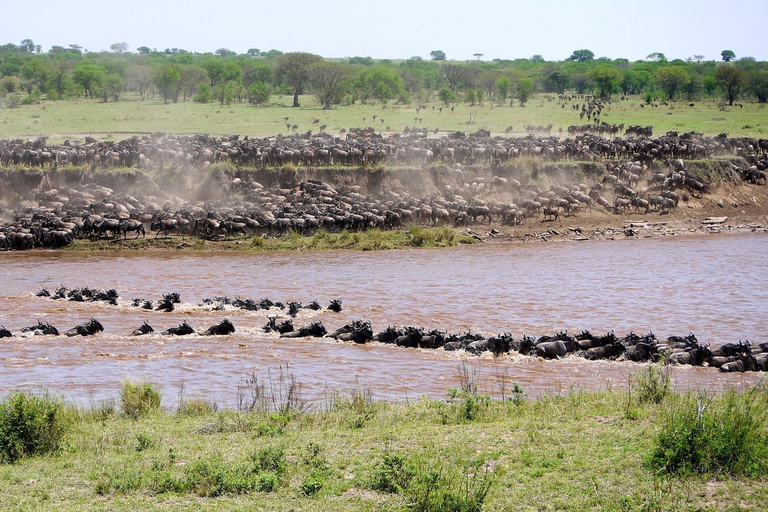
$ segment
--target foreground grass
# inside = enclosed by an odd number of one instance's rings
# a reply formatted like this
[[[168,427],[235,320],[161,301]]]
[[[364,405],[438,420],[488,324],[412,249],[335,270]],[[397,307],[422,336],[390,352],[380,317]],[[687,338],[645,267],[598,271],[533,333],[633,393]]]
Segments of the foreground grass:
[[[99,100],[44,101],[38,104],[3,110],[2,125],[3,138],[30,138],[48,136],[52,142],[60,142],[67,138],[82,139],[85,135],[118,140],[137,134],[160,132],[185,134],[196,133],[223,135],[239,134],[259,137],[292,133],[286,126],[285,117],[298,126],[297,132],[318,131],[319,126],[326,124],[328,133],[338,135],[342,129],[371,127],[386,133],[402,132],[406,126],[446,132],[488,130],[495,134],[526,135],[525,126],[553,124],[553,134],[558,134],[561,127],[566,134],[568,126],[586,124],[588,120],[579,118],[579,111],[572,109],[570,104],[562,109],[554,94],[537,94],[523,107],[486,101],[481,105],[458,103],[447,109],[436,98],[418,111],[415,104],[405,105],[375,103],[350,105],[324,110],[311,95],[301,96],[301,108],[291,108],[292,98],[276,96],[271,106],[257,108],[244,104],[221,105],[217,102],[202,105],[191,101],[165,105],[157,98],[141,102],[136,95],[125,94],[120,102],[103,103]],[[622,102],[616,94],[611,104],[603,112],[601,120],[607,123],[634,125],[653,125],[656,135],[672,130],[701,132],[710,135],[726,132],[733,136],[762,136],[766,128],[766,104],[743,102],[744,108],[721,107],[719,98],[695,101],[692,108],[688,102],[671,102],[667,105],[641,108],[644,99],[638,95]]]
[[[260,251],[319,251],[339,249],[359,250],[364,251],[398,249],[450,247],[461,244],[471,244],[477,242],[474,238],[460,233],[452,228],[440,227],[426,228],[413,226],[405,230],[396,230],[386,231],[375,229],[357,232],[344,231],[340,233],[331,233],[320,231],[307,237],[294,231],[279,237],[237,237],[212,241],[186,236],[153,237],[149,236],[145,238],[122,240],[93,240],[83,239],[77,240],[65,249],[69,251],[97,251],[171,249],[200,251],[217,250]]]
[[[181,408],[181,414],[156,411],[136,420],[119,414],[110,406],[69,412],[70,427],[57,453],[0,467],[0,501],[6,508],[44,510],[136,509],[265,510],[762,510],[768,493],[768,480],[759,476],[717,476],[717,472],[684,477],[663,475],[652,462],[660,425],[690,397],[668,392],[661,401],[632,399],[619,392],[581,393],[527,400],[518,387],[507,401],[492,401],[473,393],[452,391],[446,401],[425,400],[399,405],[370,401],[370,396],[358,388],[348,396],[334,395],[310,412],[305,412],[300,401],[280,402],[279,407],[251,407],[258,402],[241,401],[242,412],[217,412],[211,404],[200,400]],[[757,405],[764,409],[768,397],[765,390],[752,390]],[[734,401],[727,397],[708,402],[712,407],[727,406]],[[757,433],[766,434],[763,423]]]

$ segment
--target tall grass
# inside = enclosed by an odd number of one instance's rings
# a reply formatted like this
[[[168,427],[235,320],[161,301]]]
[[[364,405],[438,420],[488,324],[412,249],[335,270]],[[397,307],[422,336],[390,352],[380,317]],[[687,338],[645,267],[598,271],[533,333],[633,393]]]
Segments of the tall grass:
[[[721,396],[712,398],[701,392],[690,392],[677,397],[669,403],[661,417],[660,430],[653,450],[648,459],[651,467],[659,472],[677,475],[698,474],[719,474],[761,476],[768,474],[768,403],[765,391],[755,388],[744,392],[730,391]]]
[[[161,404],[162,392],[149,382],[126,379],[121,383],[120,395],[119,399],[122,413],[126,416],[135,419],[145,416],[159,409]]]

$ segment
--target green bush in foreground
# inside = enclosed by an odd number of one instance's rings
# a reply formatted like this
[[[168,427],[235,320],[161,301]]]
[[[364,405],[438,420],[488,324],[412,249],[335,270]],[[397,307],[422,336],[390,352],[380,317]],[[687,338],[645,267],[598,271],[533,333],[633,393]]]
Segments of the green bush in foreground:
[[[701,393],[688,393],[675,400],[662,415],[660,431],[649,460],[651,467],[657,471],[676,475],[721,473],[735,475],[761,476],[768,473],[768,418],[765,392],[756,388],[745,392],[731,391],[720,397],[710,398]]]
[[[123,414],[131,418],[137,419],[159,409],[162,397],[162,393],[149,382],[138,382],[127,379],[122,382],[120,393],[120,403]]]
[[[661,368],[655,365],[650,365],[646,371],[633,374],[632,377],[636,380],[638,387],[638,394],[637,398],[639,403],[648,403],[659,404],[669,395],[671,380],[669,371]]]
[[[64,408],[61,401],[47,396],[38,396],[23,392],[14,392],[6,397],[0,404],[0,462],[8,462],[13,463],[24,457],[48,453],[57,450],[66,429],[63,417]]]

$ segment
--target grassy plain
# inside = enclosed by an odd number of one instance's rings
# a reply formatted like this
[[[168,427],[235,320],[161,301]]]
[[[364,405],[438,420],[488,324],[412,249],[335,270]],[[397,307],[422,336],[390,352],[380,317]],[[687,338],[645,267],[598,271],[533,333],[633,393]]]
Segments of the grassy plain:
[[[141,100],[127,93],[119,102],[104,103],[98,100],[43,101],[37,104],[10,109],[0,108],[0,138],[9,139],[48,136],[53,143],[69,138],[81,139],[86,135],[119,140],[135,134],[163,133],[227,135],[236,134],[260,137],[294,132],[285,124],[298,125],[297,132],[319,132],[319,126],[326,125],[326,132],[338,135],[341,129],[372,127],[385,133],[401,132],[405,127],[429,128],[431,133],[437,128],[440,132],[487,130],[503,136],[509,126],[513,126],[512,136],[525,136],[525,125],[553,125],[553,134],[557,135],[561,127],[565,136],[569,125],[589,123],[588,119],[579,119],[579,113],[568,105],[562,109],[556,95],[539,94],[533,97],[525,107],[504,105],[486,101],[481,105],[455,104],[453,112],[437,101],[417,110],[417,104],[406,105],[371,103],[336,107],[324,111],[312,96],[302,96],[300,108],[291,108],[291,97],[276,97],[270,106],[258,108],[244,104],[221,105],[217,102],[200,105],[191,101],[165,104],[159,99]],[[630,125],[654,125],[654,134],[662,134],[669,130],[701,132],[710,135],[726,132],[733,136],[764,137],[768,130],[768,111],[765,104],[743,103],[743,108],[720,106],[720,100],[695,101],[693,108],[686,102],[640,108],[643,101],[639,96],[623,101],[616,94],[611,104],[603,111],[602,122]]]
[[[762,510],[768,494],[768,482],[753,473],[724,477],[717,472],[679,476],[662,473],[650,462],[665,421],[691,401],[691,397],[668,392],[658,400],[639,401],[638,396],[612,391],[589,393],[573,391],[564,396],[544,396],[534,400],[526,399],[522,388],[513,388],[504,401],[490,400],[472,391],[450,390],[446,400],[419,400],[404,404],[373,402],[365,388],[357,387],[345,394],[332,394],[309,410],[299,395],[257,396],[260,388],[252,381],[238,398],[239,410],[218,411],[212,400],[181,398],[178,410],[145,410],[137,420],[123,413],[114,403],[67,411],[69,427],[58,452],[0,466],[0,500],[4,508],[19,510],[175,510],[184,509],[207,510],[554,510]],[[763,408],[768,398],[764,390],[754,390],[750,403]],[[718,398],[708,406],[722,411],[724,402]],[[765,436],[764,416],[756,428]]]
[[[68,251],[103,251],[155,249],[159,250],[180,249],[205,251],[212,250],[230,250],[255,252],[288,250],[307,251],[317,251],[343,249],[367,251],[378,250],[446,247],[475,243],[477,239],[447,227],[437,227],[427,228],[415,226],[402,230],[387,230],[373,229],[357,232],[343,231],[339,233],[330,233],[322,230],[308,237],[293,231],[279,237],[242,236],[213,240],[207,240],[192,236],[146,237],[137,239],[131,236],[124,240],[101,240],[79,239],[65,248]]]

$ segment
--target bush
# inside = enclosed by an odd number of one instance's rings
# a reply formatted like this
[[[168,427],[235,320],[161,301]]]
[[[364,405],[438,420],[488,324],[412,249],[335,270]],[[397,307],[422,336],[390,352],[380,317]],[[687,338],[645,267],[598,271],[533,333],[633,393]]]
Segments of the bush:
[[[193,101],[199,103],[209,103],[212,99],[212,94],[210,86],[206,83],[202,82],[198,87],[197,93],[193,96]]]
[[[651,467],[658,471],[677,475],[717,473],[763,476],[768,468],[768,421],[765,396],[755,389],[745,392],[729,392],[720,398],[712,399],[701,393],[688,393],[672,403],[661,419],[661,427],[649,460]]]
[[[131,418],[137,419],[159,409],[162,397],[162,393],[149,382],[138,382],[127,379],[122,382],[120,393],[120,403],[123,414]]]
[[[637,397],[639,403],[652,403],[657,404],[661,403],[670,391],[670,384],[671,378],[668,370],[662,369],[655,365],[651,365],[645,372],[639,372],[632,375],[638,386]]]
[[[300,485],[300,489],[303,495],[309,497],[317,495],[321,491],[324,486],[324,481],[322,476],[316,475],[310,475],[302,481]]]
[[[14,392],[5,398],[0,404],[0,462],[8,462],[13,463],[25,457],[48,453],[57,450],[66,429],[63,417],[64,409],[62,401],[46,396],[38,396],[23,392]]]
[[[6,108],[18,108],[21,104],[22,101],[20,96],[17,94],[8,94],[4,102]]]

